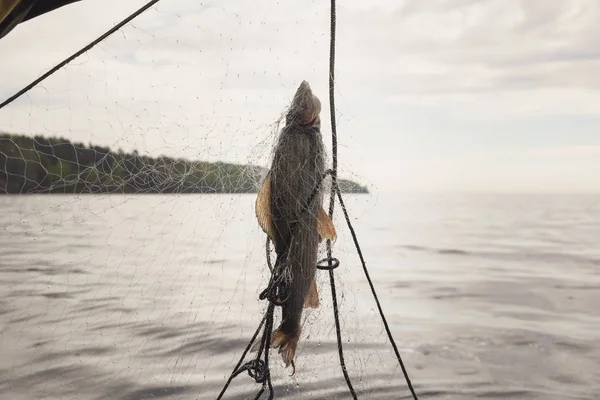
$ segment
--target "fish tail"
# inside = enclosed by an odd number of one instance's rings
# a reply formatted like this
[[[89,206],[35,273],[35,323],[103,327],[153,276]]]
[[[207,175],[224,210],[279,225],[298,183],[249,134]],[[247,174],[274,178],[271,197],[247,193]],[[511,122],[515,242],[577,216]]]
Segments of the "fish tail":
[[[279,349],[278,353],[281,354],[283,361],[287,367],[291,364],[293,369],[292,376],[295,372],[295,366],[294,359],[297,346],[299,340],[300,332],[299,328],[295,333],[289,334],[284,332],[281,328],[276,329],[272,334],[271,347]]]
[[[278,353],[281,355],[286,367],[291,365],[293,369],[291,376],[295,374],[295,364],[294,359],[297,346],[299,339],[300,333],[288,334],[284,332],[280,327],[272,332],[271,339],[271,347],[274,348],[279,349]],[[255,341],[249,352],[257,352],[260,347],[261,341]]]

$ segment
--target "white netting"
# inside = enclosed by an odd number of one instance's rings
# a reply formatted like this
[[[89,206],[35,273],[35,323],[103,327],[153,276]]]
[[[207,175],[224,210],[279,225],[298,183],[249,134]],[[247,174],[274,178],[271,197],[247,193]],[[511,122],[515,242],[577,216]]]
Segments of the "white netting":
[[[320,1],[303,2],[297,13],[278,1],[211,3],[164,0],[102,43],[0,111],[0,192],[28,195],[2,197],[0,318],[4,326],[0,338],[0,392],[11,398],[115,398],[132,399],[168,396],[179,398],[215,398],[261,318],[265,305],[256,298],[268,281],[263,235],[254,216],[254,195],[270,161],[282,114],[301,80],[308,80],[324,105],[321,115],[325,148],[330,149],[327,97],[328,5]],[[347,364],[358,393],[371,392],[375,399],[396,392],[402,383],[376,313],[358,267],[358,261],[338,210],[334,219],[339,233],[334,252],[341,261],[338,285]],[[0,66],[0,75],[15,77],[2,90],[13,93],[44,69],[59,61],[131,11],[134,5],[88,1],[62,9],[21,26],[0,42],[0,54],[15,53],[14,59]],[[347,396],[338,361],[327,274],[318,273],[321,308],[307,312],[297,357],[297,374],[289,379],[275,351],[270,362],[278,397]],[[256,385],[245,375],[236,378],[227,395],[255,392]],[[341,161],[340,177],[355,178],[352,167]],[[347,200],[353,206],[368,205],[368,197]],[[343,181],[346,192],[353,185]],[[73,35],[79,29],[87,35]]]
[[[327,154],[331,154],[328,104],[329,2],[261,0],[211,1],[165,0],[0,111],[0,193],[0,226],[0,399],[216,399],[267,308],[257,297],[268,283],[264,237],[254,213],[255,192],[269,164],[281,116],[300,82],[306,79],[322,102],[322,130]],[[518,189],[551,190],[558,188],[594,188],[597,172],[590,157],[598,148],[591,134],[600,103],[592,86],[581,89],[586,77],[596,76],[598,1],[349,1],[339,4],[336,85],[340,175],[368,185],[362,174],[374,176],[390,190],[436,190],[458,188]],[[346,195],[344,196],[387,317],[418,393],[425,398],[598,399],[599,388],[599,200],[593,196]],[[342,263],[335,273],[347,370],[360,399],[409,398],[338,204],[334,218],[338,234],[333,253]],[[142,0],[85,0],[21,24],[0,41],[0,99],[5,99],[143,4]],[[349,399],[339,364],[327,272],[317,272],[321,307],[306,311],[293,378],[272,350],[271,369],[277,399]],[[226,399],[251,398],[259,387],[245,373],[234,380]],[[541,134],[545,129],[556,142],[548,144]],[[534,147],[533,131],[537,131],[540,148]]]

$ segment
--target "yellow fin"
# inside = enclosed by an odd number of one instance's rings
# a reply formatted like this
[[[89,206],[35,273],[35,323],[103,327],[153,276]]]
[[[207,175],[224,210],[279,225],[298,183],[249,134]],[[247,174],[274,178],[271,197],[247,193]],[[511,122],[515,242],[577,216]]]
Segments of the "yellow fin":
[[[300,333],[299,329],[295,334],[286,334],[279,328],[272,332],[271,347],[279,349],[278,352],[281,356],[286,368],[291,364],[293,369],[292,376],[295,372],[295,366],[294,359],[297,346],[299,338]]]
[[[321,208],[317,220],[317,230],[320,236],[320,240],[327,239],[332,241],[336,239],[336,231],[335,227],[333,223],[323,208]]]
[[[273,241],[274,239],[272,221],[271,217],[270,202],[270,189],[271,183],[269,175],[267,175],[258,193],[255,206],[256,215],[258,223],[261,228],[269,237]]]
[[[304,308],[318,308],[319,306],[319,297],[317,287],[316,279],[313,279],[308,293],[306,297],[305,298],[304,304]]]

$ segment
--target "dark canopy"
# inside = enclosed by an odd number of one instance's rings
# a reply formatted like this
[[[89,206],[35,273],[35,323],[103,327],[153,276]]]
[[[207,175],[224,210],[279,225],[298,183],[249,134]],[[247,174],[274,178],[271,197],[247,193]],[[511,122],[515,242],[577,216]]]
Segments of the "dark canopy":
[[[9,33],[16,25],[41,15],[59,8],[63,6],[81,0],[0,0],[0,39]]]

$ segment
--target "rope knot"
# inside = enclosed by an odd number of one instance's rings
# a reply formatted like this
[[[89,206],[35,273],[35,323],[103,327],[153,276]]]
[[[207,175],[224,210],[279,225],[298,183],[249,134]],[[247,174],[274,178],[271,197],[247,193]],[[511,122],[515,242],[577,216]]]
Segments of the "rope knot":
[[[267,375],[267,368],[266,364],[263,360],[259,359],[255,359],[248,362],[241,366],[233,375],[236,376],[247,370],[249,376],[254,379],[256,383],[262,383],[266,381]]]
[[[268,299],[270,303],[276,306],[280,306],[284,304],[290,297],[291,293],[289,285],[284,278],[283,274],[278,271],[273,271],[267,288],[262,291],[259,296],[260,300]]]

